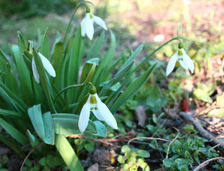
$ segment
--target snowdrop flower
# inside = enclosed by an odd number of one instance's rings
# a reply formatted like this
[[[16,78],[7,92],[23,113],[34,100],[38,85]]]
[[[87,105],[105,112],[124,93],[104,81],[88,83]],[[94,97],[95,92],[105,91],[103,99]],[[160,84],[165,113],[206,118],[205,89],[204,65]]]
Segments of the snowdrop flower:
[[[39,51],[38,54],[42,61],[44,67],[49,74],[50,76],[55,77],[56,77],[56,73],[53,67],[47,58],[43,56]],[[40,83],[39,74],[37,70],[34,58],[33,56],[32,61],[32,69],[34,78],[38,84]]]
[[[98,120],[105,121],[108,125],[114,129],[118,129],[116,120],[106,105],[101,101],[96,92],[96,88],[92,85],[92,86],[90,89],[90,93],[87,101],[82,108],[80,114],[78,126],[81,133],[84,132],[87,127],[90,115],[90,112],[91,110]]]
[[[99,17],[95,16],[91,13],[90,14],[90,9],[88,6],[86,9],[86,15],[82,21],[81,22],[81,32],[82,36],[88,35],[86,36],[91,40],[92,40],[94,32],[93,22],[94,24],[94,22],[99,25],[104,29],[107,30],[107,27],[104,21]]]
[[[190,69],[191,73],[195,72],[194,71],[194,64],[190,57],[188,56],[183,48],[183,47],[182,43],[179,43],[178,49],[176,53],[171,57],[169,62],[168,63],[166,70],[166,75],[168,76],[173,70],[175,66],[177,60],[178,62],[179,60],[180,65],[186,70]]]

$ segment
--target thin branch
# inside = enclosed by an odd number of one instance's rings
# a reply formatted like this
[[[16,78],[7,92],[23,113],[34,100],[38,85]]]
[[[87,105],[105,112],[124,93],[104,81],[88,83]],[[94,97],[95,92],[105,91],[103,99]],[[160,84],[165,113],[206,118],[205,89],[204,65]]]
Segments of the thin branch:
[[[220,105],[216,106],[211,106],[200,112],[201,113],[196,114],[196,116],[204,114],[206,114],[210,111],[217,108],[224,108],[224,105]]]
[[[178,133],[176,137],[171,141],[167,149],[166,159],[168,159],[169,152],[171,144],[177,139],[180,133],[180,132],[177,128],[173,127],[175,129],[177,129],[175,130],[179,132]]]
[[[211,148],[214,149],[219,146],[223,144],[218,144],[213,147]]]
[[[113,146],[115,146],[111,143],[109,144],[106,142],[118,142],[120,141],[127,142],[130,140],[120,139],[113,138],[109,139],[97,139],[90,137],[78,135],[71,135],[68,137],[73,138],[78,138],[91,139],[93,141],[102,143],[107,144]],[[141,144],[149,145],[148,144],[148,143],[136,141],[132,141],[132,143]],[[121,147],[119,146],[118,146],[119,148]]]
[[[224,160],[224,157],[217,157],[209,159],[202,163],[193,170],[193,171],[197,171],[201,169],[205,166],[211,161],[215,160],[222,159]]]
[[[27,159],[32,153],[34,150],[43,144],[45,143],[43,142],[33,148],[26,157],[23,162],[21,166],[20,171],[22,171],[24,165]]]
[[[127,144],[129,145],[133,140],[140,139],[154,140],[159,140],[169,142],[167,141],[171,141],[169,140],[160,138],[146,137],[136,137],[131,139],[130,139]]]
[[[213,140],[213,143],[216,144],[223,144],[220,146],[223,150],[224,149],[224,145],[223,147],[224,141],[222,140],[218,140],[209,132],[203,128],[195,119],[198,119],[196,118],[194,119],[192,116],[185,112],[180,112],[179,115],[183,118],[185,119],[183,120],[191,121],[193,124],[195,128],[199,133],[200,135],[209,140]]]

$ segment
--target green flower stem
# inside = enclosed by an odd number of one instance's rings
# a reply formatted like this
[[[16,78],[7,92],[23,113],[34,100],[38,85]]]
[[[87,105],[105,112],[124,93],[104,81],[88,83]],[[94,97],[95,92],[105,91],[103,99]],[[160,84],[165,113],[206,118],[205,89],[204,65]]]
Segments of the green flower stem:
[[[85,84],[81,83],[83,84],[75,84],[67,87],[61,90],[56,96],[53,102],[54,105],[57,99],[61,94],[69,89],[83,86]]]
[[[174,40],[177,40],[182,39],[190,41],[190,40],[184,37],[178,36],[179,37],[175,37],[163,44],[156,49],[148,56],[137,66],[134,68],[130,74],[132,74],[134,72],[141,66],[153,55],[155,55],[153,54],[162,48],[162,47]]]
[[[87,4],[85,3],[89,3],[95,6],[92,2],[88,1],[84,1],[80,3],[76,8],[70,20],[67,28],[65,34],[63,41],[65,44],[65,42],[69,29],[71,25],[71,23],[73,19],[76,12],[80,6],[85,5]]]

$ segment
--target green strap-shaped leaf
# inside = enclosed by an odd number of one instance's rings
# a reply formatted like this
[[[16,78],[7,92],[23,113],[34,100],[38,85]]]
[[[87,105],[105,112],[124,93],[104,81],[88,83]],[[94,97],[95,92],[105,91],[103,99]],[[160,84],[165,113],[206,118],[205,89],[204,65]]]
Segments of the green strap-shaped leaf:
[[[40,50],[43,55],[44,56],[48,59],[49,59],[50,51],[50,47],[49,40],[47,34],[48,28],[46,28],[42,41],[41,50]]]
[[[105,90],[111,87],[111,85],[113,85],[119,81],[129,73],[132,66],[134,62],[133,60],[132,62],[127,65],[123,69],[119,70],[117,74],[106,84],[100,92],[99,95],[102,96],[105,94]]]
[[[110,67],[112,63],[112,60],[114,55],[116,44],[116,40],[114,35],[112,31],[110,29],[111,37],[111,42],[109,50],[107,52],[104,57],[100,62],[99,67],[98,66],[94,75],[93,80],[92,79],[93,84],[95,84],[99,77],[100,73],[102,73],[103,68],[107,68],[106,69]]]
[[[99,38],[98,35],[94,40],[94,41],[91,46],[86,58],[86,61],[88,61],[92,55],[94,51],[94,49],[96,45]]]
[[[17,153],[20,158],[25,158],[25,156],[24,152],[21,148],[21,145],[16,142],[12,141],[10,137],[7,136],[7,137],[0,134],[0,141],[2,142],[15,152]]]
[[[41,106],[39,103],[39,105],[35,105],[32,107],[28,109],[28,114],[30,118],[33,125],[34,129],[39,137],[43,140],[45,139],[45,132],[43,119],[42,115]]]
[[[50,93],[48,86],[49,86],[46,75],[44,67],[42,61],[39,56],[37,52],[35,50],[34,52],[34,58],[37,70],[39,74],[41,84],[47,99],[51,112],[52,113],[56,113],[55,109],[54,108]]]
[[[30,143],[33,148],[40,144],[40,143],[37,137],[36,137],[32,134],[31,133],[28,129],[27,131],[27,135]],[[41,146],[40,146],[37,148],[40,153],[42,150]]]
[[[11,68],[9,64],[7,64],[6,67],[6,73],[5,71],[6,75],[5,80],[5,85],[10,89],[12,93],[16,94],[17,90],[16,92],[16,87],[18,87],[18,83],[15,78],[13,74],[12,75],[12,71]]]
[[[18,37],[19,47],[22,54],[24,50],[27,50],[27,47],[26,42],[24,38],[21,33],[21,32],[18,31]]]
[[[68,141],[65,137],[64,135],[56,135],[55,144],[55,145],[63,159],[71,171],[84,171],[84,170],[78,158],[73,149]]]
[[[102,46],[103,44],[104,39],[105,35],[105,32],[103,31],[100,36],[93,50],[92,57],[93,58],[99,57],[98,56],[99,54]]]
[[[68,69],[66,70],[67,72],[65,73],[67,81],[67,85],[66,86],[72,85],[74,84],[78,84],[79,70],[81,62],[81,56],[80,56],[82,49],[82,45],[81,40],[82,42],[81,35],[81,26],[79,26],[79,27],[74,40],[73,43],[73,48],[72,46],[70,57],[68,63]],[[72,89],[68,91],[69,98],[69,102],[72,103],[73,103],[74,99],[75,94],[76,96],[75,89]]]
[[[59,42],[55,44],[55,46],[52,58],[52,64],[54,68],[56,71],[57,74],[58,72],[58,68],[60,68],[59,65],[63,65],[59,63],[61,60],[63,53],[64,44],[63,42]]]
[[[16,67],[14,63],[11,59],[11,58],[8,57],[2,50],[1,48],[0,51],[0,57],[4,60],[1,60],[0,65],[3,61],[5,66],[6,63],[9,63],[13,71],[17,70],[16,69]]]
[[[133,59],[134,61],[135,59],[141,51],[144,46],[144,43],[142,43],[135,51],[128,59],[123,65],[120,70],[121,70],[131,63],[132,61],[133,63]]]
[[[79,115],[63,113],[57,113],[52,115],[54,123],[55,132],[56,134],[71,135],[76,134],[80,134],[80,132],[78,126]],[[95,132],[95,133],[97,132],[96,125],[90,120],[89,119],[89,123],[86,130],[93,133]]]
[[[142,75],[138,78],[129,86],[127,88],[123,93],[119,96],[111,107],[110,109],[112,113],[115,113],[125,101],[132,97],[146,81],[149,79],[157,64],[156,62],[152,67],[151,67]]]
[[[104,124],[103,124],[99,121],[94,121],[94,125],[95,124],[97,129],[97,133],[93,135],[95,135],[100,137],[104,137],[104,139],[107,135],[107,130]]]
[[[22,90],[21,99],[23,98],[25,103],[29,105],[33,104],[33,95],[31,81],[29,70],[27,68],[25,63],[21,52],[18,46],[16,45],[12,45],[12,54],[13,52],[14,59],[19,76],[20,81]]]
[[[2,109],[0,109],[0,115],[11,116],[19,117],[23,118],[27,118],[27,116],[25,114],[16,112],[14,111]]]
[[[6,121],[1,118],[0,119],[0,124],[11,136],[21,144],[24,145],[28,144],[28,140],[26,136],[25,136],[20,132],[12,126],[6,122]]]
[[[51,113],[49,112],[47,112],[43,114],[43,120],[45,132],[45,137],[44,142],[47,144],[52,144],[53,146],[55,138],[55,134],[54,125]]]
[[[117,91],[113,92],[114,93],[111,92],[109,96],[106,100],[105,103],[106,104],[108,108],[110,108],[114,101],[119,95],[121,92],[130,81],[132,79],[130,78],[126,80],[125,80]]]
[[[27,111],[28,107],[25,103],[12,92],[10,92],[12,91],[8,88],[0,81],[0,86],[10,98],[14,100],[19,106],[17,107],[21,107],[20,108],[24,110],[22,111]]]
[[[51,113],[49,112],[47,112],[42,115],[41,109],[41,105],[39,104],[40,105],[35,105],[32,107],[28,109],[28,114],[30,118],[33,125],[34,129],[39,137],[47,144],[52,144],[53,146],[55,137],[54,125]]]

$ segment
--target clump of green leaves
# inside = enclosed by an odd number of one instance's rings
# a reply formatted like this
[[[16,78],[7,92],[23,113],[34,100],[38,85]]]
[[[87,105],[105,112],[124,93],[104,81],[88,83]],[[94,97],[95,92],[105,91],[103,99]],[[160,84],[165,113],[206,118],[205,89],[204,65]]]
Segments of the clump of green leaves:
[[[1,159],[0,164],[0,171],[9,171],[6,169],[4,169],[4,165],[6,165],[9,160],[7,156],[5,156]]]
[[[186,125],[186,126],[182,128],[186,131],[186,135],[180,134],[179,135],[177,139],[171,144],[168,154],[173,157],[171,157],[163,160],[163,164],[166,168],[170,168],[172,170],[176,170],[185,171],[192,170],[194,165],[198,165],[201,161],[207,160],[205,159],[210,158],[216,157],[218,156],[217,152],[212,148],[210,146],[206,146],[205,143],[209,141],[208,140],[201,137],[195,135],[197,132],[193,127],[192,125]],[[168,142],[163,145],[164,147],[164,151],[167,153],[170,142]],[[172,134],[166,138],[170,139],[174,139],[176,135]]]
[[[137,171],[139,167],[140,168],[141,168],[145,171],[150,171],[150,167],[148,165],[144,160],[144,158],[146,158],[150,157],[150,153],[144,150],[140,150],[136,148],[131,148],[127,145],[124,145],[121,150],[122,153],[124,153],[124,155],[119,155],[117,160],[118,160],[119,163],[121,163],[121,168],[125,171]]]
[[[46,171],[50,171],[56,167],[60,166],[63,167],[63,171],[66,169],[64,161],[60,158],[62,157],[57,156],[47,155],[47,156],[40,159],[34,167],[33,168],[33,164],[31,160],[29,159],[26,160],[25,165],[22,170],[23,171],[41,171],[39,170]]]

